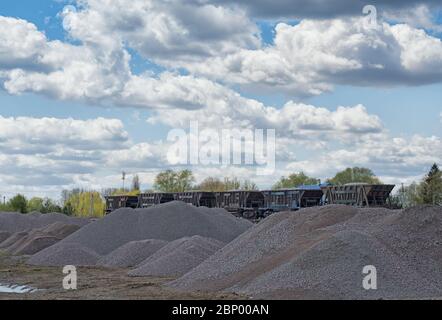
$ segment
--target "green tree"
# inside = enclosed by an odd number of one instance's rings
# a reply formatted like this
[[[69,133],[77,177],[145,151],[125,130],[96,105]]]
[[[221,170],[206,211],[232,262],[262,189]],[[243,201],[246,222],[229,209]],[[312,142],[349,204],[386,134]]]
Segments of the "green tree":
[[[104,214],[105,205],[104,201],[99,192],[93,191],[82,191],[79,193],[72,193],[71,195],[64,205],[63,211],[67,214],[71,213],[72,215],[80,217],[102,217]]]
[[[241,183],[238,178],[234,177],[235,178],[225,178],[224,181],[225,187],[225,191],[235,190],[239,190],[241,187]]]
[[[334,178],[328,180],[329,183],[336,185],[343,185],[351,183],[358,183],[377,184],[381,184],[381,182],[375,175],[371,169],[365,168],[353,167],[355,168],[348,168],[342,171],[337,173]]]
[[[439,168],[437,164],[434,164],[419,186],[419,190],[418,195],[419,199],[419,203],[426,204],[434,204],[434,205],[442,203],[442,172]]]
[[[241,181],[237,178],[225,178],[223,182],[219,178],[209,177],[202,182],[194,188],[195,190],[211,192],[220,192],[234,190],[258,190],[258,186],[252,181],[248,179]]]
[[[71,202],[67,201],[64,205],[62,209],[62,213],[69,216],[73,216],[75,213],[75,209],[72,204]]]
[[[280,189],[291,188],[295,188],[304,185],[313,185],[320,184],[320,179],[313,178],[308,176],[303,172],[299,172],[301,173],[294,173],[292,174],[288,177],[281,177],[281,178],[273,187],[274,190]]]
[[[43,206],[44,199],[38,197],[34,197],[28,201],[27,206],[27,211],[30,212],[36,211],[37,212],[42,212],[43,210],[44,204]]]
[[[41,212],[42,213],[60,213],[62,212],[62,208],[56,203],[52,200],[48,198],[45,198],[43,201],[43,206]]]
[[[194,179],[192,172],[189,170],[184,170],[176,172],[172,170],[168,170],[158,174],[155,179],[154,185],[154,189],[158,191],[165,192],[183,192],[189,190],[191,190],[193,185]]]
[[[219,179],[213,177],[209,177],[204,180],[198,185],[194,188],[197,190],[209,192],[221,192],[226,190],[225,187],[225,183]]]
[[[22,213],[27,213],[27,201],[26,199],[23,195],[19,194],[18,194],[9,201],[9,207],[14,211]]]

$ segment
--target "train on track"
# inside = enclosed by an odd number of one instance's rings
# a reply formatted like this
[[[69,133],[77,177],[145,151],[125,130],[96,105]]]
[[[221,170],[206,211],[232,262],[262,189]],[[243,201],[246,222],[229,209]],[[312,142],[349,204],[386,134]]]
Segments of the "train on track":
[[[390,195],[395,185],[374,185],[359,183],[354,183],[340,186],[336,186],[327,184],[319,185],[301,186],[297,188],[290,189],[255,191],[242,191],[210,192],[194,191],[175,193],[143,193],[138,196],[123,195],[106,197],[106,214],[121,208],[145,208],[174,201],[181,201],[198,207],[223,208],[234,215],[253,220],[264,218],[276,212],[298,210],[303,208],[333,204],[339,204],[363,207],[390,207]]]

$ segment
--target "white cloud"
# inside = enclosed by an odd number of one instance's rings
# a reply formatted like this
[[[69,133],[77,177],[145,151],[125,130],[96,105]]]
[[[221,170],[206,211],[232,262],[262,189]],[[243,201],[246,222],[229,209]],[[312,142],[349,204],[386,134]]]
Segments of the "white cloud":
[[[149,1],[141,0],[82,0],[77,2],[79,6],[78,10],[69,9],[64,11],[63,15],[65,28],[73,38],[78,39],[86,43],[97,43],[108,46],[122,41],[146,57],[160,61],[167,61],[186,60],[197,61],[204,57],[234,52],[240,48],[255,48],[260,45],[260,41],[258,29],[254,23],[250,21],[243,10],[234,10],[227,7],[217,6],[200,1],[154,0]]]
[[[14,117],[7,118],[0,116],[0,173],[2,177],[3,184],[28,186],[37,185],[49,186],[54,185],[68,185],[72,183],[75,176],[96,173],[103,169],[103,165],[106,161],[106,155],[114,150],[124,149],[131,144],[128,134],[120,120],[99,118],[88,120],[83,120],[48,118]]]
[[[45,49],[46,43],[46,36],[37,30],[36,26],[24,20],[17,19],[0,16],[0,69],[5,68],[16,68],[19,66],[29,67],[38,63],[40,52]]]
[[[45,151],[56,151],[59,146],[76,150],[106,150],[120,147],[128,142],[129,137],[123,126],[122,120],[98,118],[91,120],[82,120],[50,118],[13,117],[7,118],[0,116],[0,150],[6,150],[16,153],[28,152],[31,149],[38,154],[38,149]]]
[[[442,43],[440,39],[430,36],[423,31],[406,25],[390,25],[386,23],[379,24],[377,28],[368,27],[364,18],[348,18],[350,19],[320,20],[304,20],[294,27],[280,22],[275,29],[276,33],[273,46],[258,50],[243,50],[230,55],[216,57],[198,64],[188,64],[187,68],[197,74],[235,84],[240,84],[247,88],[251,87],[257,90],[277,90],[292,95],[316,95],[332,89],[334,84],[343,84],[365,86],[415,85],[442,82]]]
[[[148,123],[162,123],[172,127],[185,128],[189,126],[190,121],[197,121],[202,128],[222,128],[229,129],[234,128],[275,129],[279,137],[285,137],[295,141],[316,140],[320,138],[326,141],[335,139],[349,141],[368,135],[382,133],[384,129],[381,120],[375,115],[369,114],[363,105],[359,105],[352,107],[339,107],[334,111],[310,105],[289,102],[280,109],[269,107],[250,99],[246,99],[230,91],[225,91],[224,97],[217,96],[217,99],[208,100],[207,107],[201,110],[187,110],[171,109],[157,110],[155,115],[148,119]]]
[[[419,135],[415,135],[410,138],[402,138],[385,135],[380,139],[367,139],[357,144],[351,148],[332,150],[322,154],[313,161],[304,160],[294,161],[288,164],[286,169],[296,171],[305,171],[306,173],[324,178],[333,176],[336,172],[349,167],[359,166],[371,168],[379,177],[387,177],[388,181],[393,183],[410,182],[417,176],[422,175],[430,168],[433,163],[439,163],[442,158],[442,138],[433,136],[427,137]]]

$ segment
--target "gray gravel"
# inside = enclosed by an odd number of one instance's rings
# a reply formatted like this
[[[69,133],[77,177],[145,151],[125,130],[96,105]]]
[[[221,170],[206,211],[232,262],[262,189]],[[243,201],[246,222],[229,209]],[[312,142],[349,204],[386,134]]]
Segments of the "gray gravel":
[[[6,231],[0,231],[0,244],[4,241],[11,236],[11,233]]]
[[[175,240],[162,248],[142,262],[138,268],[133,270],[128,273],[129,276],[146,276],[169,277],[175,277],[183,275],[208,258],[225,245],[225,244],[217,240],[198,236],[193,236]]]
[[[418,207],[413,209],[393,211],[385,209],[359,209],[342,206],[328,206],[306,209],[296,212],[275,214],[246,232],[179,279],[170,283],[172,287],[185,290],[223,290],[244,294],[254,298],[315,299],[350,299],[409,298],[442,297],[442,207]],[[365,265],[373,265],[377,268],[378,278],[378,290],[363,290],[362,283],[363,277],[362,270]]]
[[[28,231],[18,232],[14,233],[0,244],[1,249],[8,253],[16,255],[31,255],[53,245],[74,232],[78,230],[80,226],[73,224],[68,224],[61,222],[56,222],[52,224],[38,229],[33,229]]]
[[[163,240],[149,239],[150,240],[137,241],[133,241],[126,244],[118,248],[102,258],[97,262],[97,265],[106,267],[111,268],[121,268],[134,267],[138,265],[150,256],[166,245],[168,242]]]
[[[157,239],[167,241],[171,241],[185,237],[197,235],[214,238],[225,243],[229,242],[252,226],[251,222],[237,218],[223,210],[215,210],[202,207],[198,208],[181,202],[171,202],[166,204],[144,209],[121,209],[114,212],[102,219],[87,225],[63,240],[54,246],[70,243],[77,243],[84,247],[92,250],[103,256],[129,242],[150,239]]]
[[[94,266],[101,257],[97,253],[90,249],[84,247],[79,244],[71,243],[64,243],[59,245],[57,244],[50,247],[34,255],[28,260],[28,264],[32,265],[43,266],[64,266],[68,265],[81,266]]]
[[[13,245],[17,242],[26,237],[29,233],[30,232],[24,231],[20,232],[18,232],[14,233],[9,237],[6,239],[1,243],[0,244],[0,249],[4,249],[3,250]]]
[[[12,233],[19,232],[27,230],[41,228],[50,225],[56,222],[60,222],[68,224],[73,225],[83,226],[89,223],[88,219],[72,217],[67,216],[63,214],[57,213],[43,214],[34,212],[26,214],[14,213],[8,213],[0,212],[0,231],[6,231]]]

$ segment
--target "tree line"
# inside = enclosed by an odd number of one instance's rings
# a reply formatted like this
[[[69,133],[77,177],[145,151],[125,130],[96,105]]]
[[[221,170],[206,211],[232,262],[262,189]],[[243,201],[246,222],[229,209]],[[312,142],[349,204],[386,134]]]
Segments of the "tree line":
[[[0,211],[8,211],[26,213],[36,211],[43,213],[59,212],[69,215],[81,217],[100,217],[104,215],[105,206],[104,197],[114,195],[139,195],[141,191],[141,183],[138,175],[133,175],[131,187],[118,189],[112,188],[99,192],[79,189],[67,190],[62,191],[61,198],[58,203],[48,198],[35,197],[28,200],[25,196],[19,194],[12,198],[8,202],[0,204]],[[144,192],[179,192],[192,191],[219,192],[233,190],[258,190],[258,186],[252,181],[248,179],[241,180],[235,177],[227,177],[223,179],[212,177],[208,177],[198,184],[195,183],[195,178],[191,170],[174,171],[170,169],[157,174],[152,190],[144,190]],[[442,205],[442,172],[435,163],[430,170],[420,182],[414,182],[408,186],[401,186],[397,192],[391,197],[393,204],[398,207],[404,208],[423,204]],[[352,183],[382,184],[381,180],[370,169],[356,167],[346,169],[337,173],[334,177],[324,181],[334,185],[341,185]],[[308,176],[303,171],[281,178],[272,186],[273,190],[298,187],[302,185],[316,185],[321,183],[320,179]]]

